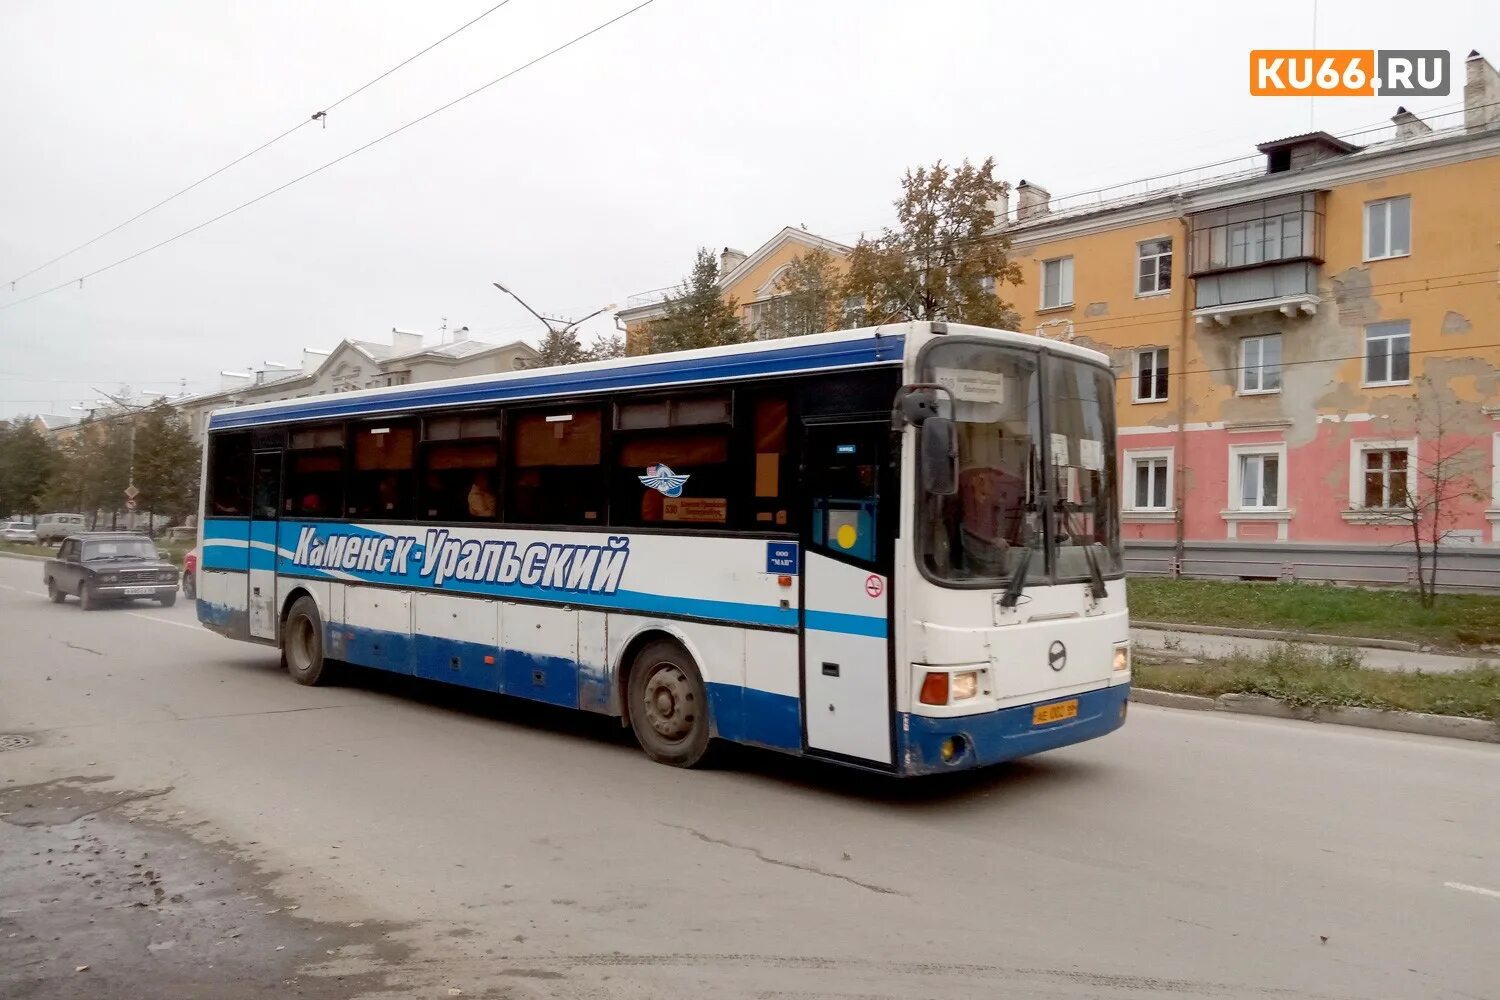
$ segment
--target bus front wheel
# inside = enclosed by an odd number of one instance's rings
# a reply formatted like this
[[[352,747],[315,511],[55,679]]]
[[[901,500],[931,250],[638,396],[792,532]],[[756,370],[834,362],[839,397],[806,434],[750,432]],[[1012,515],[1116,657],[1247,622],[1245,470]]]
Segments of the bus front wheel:
[[[311,596],[303,596],[293,603],[287,615],[282,632],[282,662],[289,675],[299,684],[313,686],[325,683],[329,678],[330,672],[323,653],[323,627],[316,603]]]
[[[628,680],[628,703],[631,726],[642,748],[650,758],[660,763],[687,768],[699,766],[707,758],[710,742],[709,708],[704,685],[696,665],[681,647],[671,641],[657,640],[643,647],[633,661]]]

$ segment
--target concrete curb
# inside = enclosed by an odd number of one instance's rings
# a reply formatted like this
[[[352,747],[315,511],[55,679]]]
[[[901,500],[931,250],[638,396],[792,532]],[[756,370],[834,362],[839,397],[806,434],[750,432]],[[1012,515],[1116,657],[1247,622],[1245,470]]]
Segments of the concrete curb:
[[[1132,687],[1130,700],[1142,704],[1191,710],[1212,711],[1218,707],[1215,699],[1209,697]]]
[[[1481,719],[1354,707],[1309,708],[1290,705],[1277,699],[1262,695],[1231,693],[1212,698],[1146,689],[1132,688],[1131,700],[1143,704],[1191,710],[1211,710],[1273,718],[1334,724],[1481,742],[1500,743],[1500,724]]]
[[[1421,652],[1421,645],[1410,641],[1259,629],[1239,628],[1177,623],[1131,620],[1130,627],[1155,631],[1179,632],[1302,643],[1387,649],[1408,652]]]

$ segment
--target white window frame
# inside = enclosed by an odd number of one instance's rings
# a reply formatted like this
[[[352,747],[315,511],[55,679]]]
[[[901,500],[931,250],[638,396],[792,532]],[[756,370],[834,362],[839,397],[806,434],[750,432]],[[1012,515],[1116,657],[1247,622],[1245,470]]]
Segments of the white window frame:
[[[1410,385],[1412,370],[1411,347],[1411,325],[1409,320],[1393,320],[1369,324],[1364,327],[1364,348],[1361,363],[1362,386],[1367,387]],[[1378,334],[1375,339],[1390,341],[1405,338],[1408,373],[1406,379],[1390,379],[1394,365],[1392,361],[1393,353],[1388,349],[1386,355],[1386,380],[1368,380],[1370,352],[1371,330],[1380,327],[1392,327],[1403,324],[1405,328],[1404,333]]]
[[[1138,241],[1136,245],[1137,250],[1135,280],[1136,298],[1146,298],[1169,295],[1172,290],[1172,272],[1175,267],[1175,243],[1171,236],[1159,236]],[[1159,265],[1152,270],[1153,283],[1159,286],[1148,290],[1141,287],[1142,280],[1141,263],[1148,258],[1159,261],[1162,256],[1170,259],[1167,288],[1159,287],[1160,270]],[[1163,253],[1147,254],[1143,252],[1146,244],[1163,242],[1167,242],[1167,250]]]
[[[1492,476],[1490,504],[1484,515],[1491,525],[1492,542],[1500,545],[1500,430],[1492,434]],[[1496,408],[1489,413],[1493,417],[1500,418],[1500,408]]]
[[[1074,258],[1071,254],[1040,261],[1039,311],[1069,308],[1074,305]],[[1059,269],[1059,280],[1058,284],[1059,302],[1048,303],[1046,299],[1047,269],[1049,265],[1057,265]]]
[[[1151,520],[1172,520],[1176,518],[1175,489],[1175,449],[1171,447],[1128,449],[1124,451],[1123,460],[1125,475],[1122,479],[1121,512],[1126,520],[1144,521]],[[1136,466],[1138,462],[1166,461],[1165,507],[1136,507],[1135,502]]]
[[[1402,507],[1367,507],[1364,503],[1365,456],[1367,452],[1403,450],[1407,453],[1406,488],[1409,494],[1415,495],[1417,490],[1418,438],[1401,439],[1358,439],[1350,441],[1349,474],[1349,512],[1354,513],[1388,514],[1401,511]]]
[[[1365,202],[1363,215],[1364,225],[1364,236],[1363,241],[1364,261],[1369,261],[1404,258],[1411,255],[1412,231],[1411,197],[1409,194]],[[1391,228],[1392,205],[1404,202],[1407,221],[1407,247],[1400,252],[1392,252]],[[1377,253],[1371,245],[1371,218],[1377,212],[1384,216],[1385,246]]]
[[[1281,392],[1281,386],[1284,362],[1277,362],[1276,367],[1278,385],[1266,389],[1265,342],[1273,338],[1278,342],[1278,357],[1282,356],[1281,333],[1274,333],[1242,338],[1238,346],[1239,376],[1237,384],[1237,394],[1244,395],[1275,394]],[[1255,341],[1259,346],[1260,360],[1253,369],[1256,373],[1255,388],[1247,386],[1248,377],[1252,369],[1247,360],[1247,345]]]
[[[1171,359],[1170,348],[1164,347],[1138,349],[1131,353],[1131,363],[1132,399],[1134,403],[1155,403],[1168,401],[1170,396],[1170,363]],[[1168,352],[1167,376],[1161,380],[1161,385],[1155,387],[1162,391],[1162,395],[1142,396],[1141,360],[1144,355],[1153,355],[1152,371],[1156,371],[1155,356],[1162,352]],[[1153,375],[1152,382],[1156,381]]]
[[[1289,480],[1286,442],[1270,442],[1257,444],[1229,445],[1228,500],[1225,511],[1232,513],[1253,513],[1272,512],[1282,514],[1289,512],[1287,489]],[[1276,455],[1278,472],[1277,483],[1278,505],[1274,507],[1264,506],[1242,507],[1242,459],[1246,457]]]

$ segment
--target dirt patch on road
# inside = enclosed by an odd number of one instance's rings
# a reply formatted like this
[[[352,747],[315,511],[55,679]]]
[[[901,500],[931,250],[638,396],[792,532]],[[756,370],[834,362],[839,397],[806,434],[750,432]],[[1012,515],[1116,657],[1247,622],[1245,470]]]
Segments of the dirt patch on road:
[[[75,777],[0,790],[0,983],[0,996],[30,1000],[219,998],[233,1000],[277,997],[344,998],[407,992],[391,980],[411,955],[393,936],[402,926],[372,921],[330,924],[299,917],[296,904],[267,889],[276,876],[242,860],[229,845],[204,845],[183,832],[125,807],[160,796],[169,790],[122,792],[101,787],[109,778]]]

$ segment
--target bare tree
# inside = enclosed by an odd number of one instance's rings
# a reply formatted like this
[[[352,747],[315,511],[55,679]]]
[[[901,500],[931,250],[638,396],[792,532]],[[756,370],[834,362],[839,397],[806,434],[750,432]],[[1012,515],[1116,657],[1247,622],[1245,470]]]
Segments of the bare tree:
[[[1423,607],[1432,608],[1437,600],[1440,550],[1460,517],[1462,501],[1483,499],[1475,478],[1475,453],[1454,433],[1452,405],[1446,405],[1430,378],[1424,376],[1418,380],[1418,391],[1413,397],[1420,446],[1414,462],[1409,454],[1404,461],[1412,464],[1400,471],[1406,473],[1399,482],[1394,470],[1366,471],[1365,492],[1367,506],[1383,490],[1390,494],[1383,498],[1394,520],[1406,524],[1411,532],[1419,594]]]

